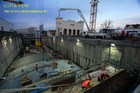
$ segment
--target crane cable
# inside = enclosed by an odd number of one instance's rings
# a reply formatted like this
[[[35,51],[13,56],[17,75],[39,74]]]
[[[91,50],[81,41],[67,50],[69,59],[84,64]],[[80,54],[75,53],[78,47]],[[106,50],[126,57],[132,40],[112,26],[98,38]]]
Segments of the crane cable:
[[[44,16],[43,13],[44,15],[43,11],[44,7],[43,6],[44,0],[42,0],[42,25],[44,22]]]
[[[40,25],[43,24],[43,19],[44,21],[43,14],[43,7],[44,9],[43,4],[44,0],[39,0],[39,10],[41,11],[40,14]]]
[[[41,0],[39,0],[39,10],[41,10]],[[39,14],[40,20],[40,25],[41,23],[41,11]]]

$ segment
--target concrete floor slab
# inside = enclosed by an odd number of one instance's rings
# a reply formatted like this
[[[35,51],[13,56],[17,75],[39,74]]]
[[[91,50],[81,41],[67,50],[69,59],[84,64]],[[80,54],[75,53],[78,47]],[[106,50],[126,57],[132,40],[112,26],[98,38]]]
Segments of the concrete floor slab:
[[[27,76],[28,74],[29,78],[33,81],[31,82],[36,82],[40,80],[40,77],[43,73],[47,72],[45,73],[49,73],[48,74],[47,78],[54,77],[54,73],[52,73],[57,71],[59,73],[67,73],[69,71],[74,71],[78,69],[80,69],[80,67],[79,67],[73,63],[72,64],[68,64],[68,60],[50,60],[48,61],[42,61],[30,64],[15,70],[9,73],[8,74],[5,80],[1,81],[0,84],[0,89],[6,89],[17,88],[22,87],[22,81],[26,74]],[[57,62],[58,64],[57,68],[55,70],[50,64],[54,63],[52,62]],[[35,67],[36,65],[37,63],[39,66],[38,72]]]

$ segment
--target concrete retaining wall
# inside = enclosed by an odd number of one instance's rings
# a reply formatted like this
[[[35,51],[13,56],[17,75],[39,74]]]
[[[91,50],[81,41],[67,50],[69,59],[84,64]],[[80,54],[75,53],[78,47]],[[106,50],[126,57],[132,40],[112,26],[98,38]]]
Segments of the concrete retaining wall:
[[[110,40],[92,39],[81,38],[73,37],[56,37],[55,39],[55,43],[52,42],[54,42],[52,37],[46,39],[45,42],[47,44],[55,50],[57,50],[61,52],[64,57],[73,61],[85,68],[87,68],[95,64],[97,64],[103,62],[103,63],[108,62],[113,64],[117,66],[127,66],[127,64],[131,64],[140,65],[140,42],[128,41],[118,41]],[[115,46],[110,45],[112,44],[115,44]],[[55,48],[54,46],[55,44]]]
[[[22,41],[20,37],[16,36],[17,37],[14,37],[3,39],[0,41],[0,69],[1,67],[0,74],[0,78],[2,78],[2,77],[9,66],[14,59],[16,57],[20,50],[22,46]]]

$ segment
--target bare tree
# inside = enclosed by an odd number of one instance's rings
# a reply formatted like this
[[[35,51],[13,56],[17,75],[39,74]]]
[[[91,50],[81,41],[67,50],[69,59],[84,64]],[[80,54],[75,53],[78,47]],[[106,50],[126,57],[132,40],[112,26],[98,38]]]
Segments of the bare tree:
[[[105,20],[101,25],[100,29],[106,29],[113,28],[113,22],[110,20]]]

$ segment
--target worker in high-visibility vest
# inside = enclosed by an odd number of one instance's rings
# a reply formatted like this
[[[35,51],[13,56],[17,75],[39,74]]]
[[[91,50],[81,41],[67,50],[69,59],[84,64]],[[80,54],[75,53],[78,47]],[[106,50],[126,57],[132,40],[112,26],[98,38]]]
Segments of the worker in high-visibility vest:
[[[82,87],[82,88],[86,90],[87,89],[90,87],[91,77],[88,75],[89,78],[84,81],[83,80]]]

